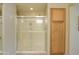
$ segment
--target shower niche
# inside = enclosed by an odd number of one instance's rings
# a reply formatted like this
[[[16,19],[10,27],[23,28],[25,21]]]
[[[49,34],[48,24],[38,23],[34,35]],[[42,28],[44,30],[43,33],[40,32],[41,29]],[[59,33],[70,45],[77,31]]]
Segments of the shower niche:
[[[47,34],[48,30],[47,32],[48,27],[48,23],[46,22],[48,22],[47,15],[47,4],[42,3],[44,4],[42,4],[38,3],[40,4],[31,3],[27,4],[29,3],[25,4],[24,3],[22,4],[17,4],[17,15],[16,19],[17,17],[16,22],[16,36],[17,34],[16,38],[17,36],[16,40],[17,38],[16,42],[17,40],[16,45],[17,43],[16,50],[17,50],[16,53],[19,54],[47,54],[47,36],[48,38]]]

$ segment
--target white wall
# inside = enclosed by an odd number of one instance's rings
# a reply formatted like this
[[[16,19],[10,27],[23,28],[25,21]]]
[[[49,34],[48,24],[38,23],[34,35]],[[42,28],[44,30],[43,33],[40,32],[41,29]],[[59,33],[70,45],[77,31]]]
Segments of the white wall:
[[[79,35],[78,26],[78,22],[79,10],[79,4],[77,4],[71,7],[70,8],[70,49],[69,52],[70,50],[69,54],[79,54]]]
[[[16,54],[16,28],[15,30],[16,26],[15,27],[16,23],[15,21],[16,19],[16,4],[12,4],[4,3],[3,6],[3,22],[2,20],[3,24],[3,35],[2,33],[3,37],[3,42],[2,40],[3,46],[3,54],[11,54],[9,55],[13,54]]]
[[[68,6],[68,4],[66,3],[49,3],[48,6],[50,8],[67,8]]]

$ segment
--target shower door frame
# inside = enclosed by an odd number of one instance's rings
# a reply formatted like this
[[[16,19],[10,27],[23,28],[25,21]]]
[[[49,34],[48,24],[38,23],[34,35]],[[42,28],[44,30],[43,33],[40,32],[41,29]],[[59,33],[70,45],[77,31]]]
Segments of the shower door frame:
[[[49,37],[50,35],[49,35],[50,34],[49,32],[51,31],[49,31],[50,25],[49,25],[50,23],[49,23],[50,22],[48,18],[48,16],[16,16],[16,23],[17,23],[17,17],[29,17],[30,18],[30,17],[35,17],[35,18],[38,18],[39,17],[40,18],[40,17],[46,17],[47,20],[47,25],[48,27],[47,27],[47,40],[46,40],[46,44],[45,45],[46,48],[45,51],[43,51],[40,53],[40,51],[36,52],[35,51],[22,51],[22,52],[21,51],[18,51],[16,50],[16,54],[26,54],[26,55],[39,55],[39,54],[46,55],[50,54],[50,51],[49,51],[50,49],[49,49],[50,45],[49,45],[50,43],[49,42],[50,42],[50,37]],[[16,28],[16,34],[17,34],[17,28]],[[17,27],[17,26],[16,27]],[[17,43],[16,44],[17,44]]]

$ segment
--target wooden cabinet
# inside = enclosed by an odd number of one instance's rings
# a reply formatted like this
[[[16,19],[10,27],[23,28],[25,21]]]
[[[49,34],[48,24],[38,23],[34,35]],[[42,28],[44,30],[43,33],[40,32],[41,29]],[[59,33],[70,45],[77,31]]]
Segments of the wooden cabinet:
[[[56,55],[60,54],[64,54],[65,52],[65,27],[67,26],[65,26],[66,12],[65,8],[51,8],[51,33],[50,31],[51,35],[50,46],[50,54],[58,54]]]

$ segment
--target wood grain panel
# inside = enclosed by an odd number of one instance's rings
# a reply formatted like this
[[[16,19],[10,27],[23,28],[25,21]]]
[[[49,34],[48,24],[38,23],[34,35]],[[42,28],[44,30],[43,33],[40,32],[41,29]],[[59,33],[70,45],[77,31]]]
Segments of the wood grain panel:
[[[64,23],[63,22],[61,23],[53,23],[52,26],[52,50],[53,54],[56,53],[54,54],[60,53],[64,53],[64,42],[65,44],[64,39]]]
[[[64,21],[65,15],[65,8],[53,8],[51,12],[52,14],[52,21]]]
[[[65,9],[62,9],[62,8],[53,9],[53,8],[51,9],[51,43],[50,43],[50,52],[51,54],[64,54],[65,53]],[[58,15],[56,16],[56,14],[55,14],[56,13],[56,11],[58,12],[58,9],[60,12],[58,14],[61,13],[59,16]],[[61,18],[62,20],[59,19],[59,20],[57,18],[59,18],[61,16]],[[55,20],[55,21],[52,21],[52,20]],[[62,16],[61,15],[62,14]],[[56,18],[56,17],[58,17]],[[60,10],[61,10],[61,11]],[[55,11],[55,12],[54,11]],[[54,14],[55,14],[55,15]],[[53,15],[54,15],[54,16]]]

